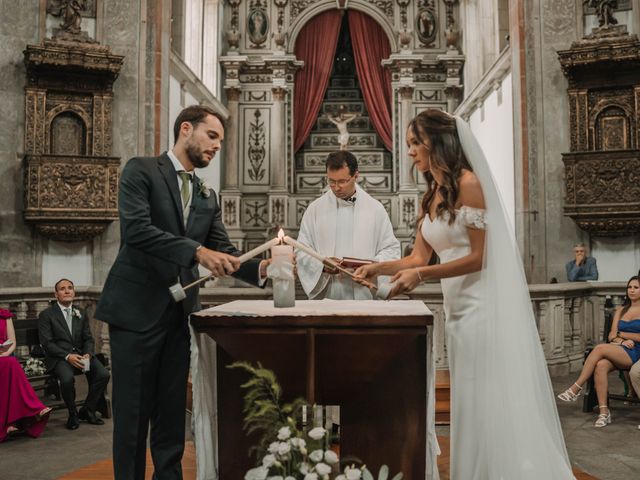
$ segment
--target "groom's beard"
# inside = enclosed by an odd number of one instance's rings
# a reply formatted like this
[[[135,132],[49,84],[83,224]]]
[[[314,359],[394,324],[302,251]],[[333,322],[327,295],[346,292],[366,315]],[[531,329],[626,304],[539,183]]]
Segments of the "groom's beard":
[[[192,165],[196,168],[205,168],[209,165],[210,161],[204,159],[202,149],[193,143],[188,143],[186,146],[186,153]]]

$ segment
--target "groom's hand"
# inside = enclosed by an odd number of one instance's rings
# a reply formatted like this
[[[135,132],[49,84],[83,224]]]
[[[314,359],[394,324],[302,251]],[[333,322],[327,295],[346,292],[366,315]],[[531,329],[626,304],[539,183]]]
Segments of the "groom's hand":
[[[233,273],[239,269],[241,263],[237,257],[225,253],[214,251],[203,246],[196,250],[195,258],[198,263],[213,273],[217,277],[222,277]]]

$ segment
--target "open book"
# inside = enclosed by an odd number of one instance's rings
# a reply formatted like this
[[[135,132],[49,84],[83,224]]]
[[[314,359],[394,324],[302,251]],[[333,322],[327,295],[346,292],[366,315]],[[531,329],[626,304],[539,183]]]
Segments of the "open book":
[[[340,266],[347,268],[351,268],[356,269],[361,266],[370,264],[375,262],[373,260],[356,258],[354,257],[343,257]]]

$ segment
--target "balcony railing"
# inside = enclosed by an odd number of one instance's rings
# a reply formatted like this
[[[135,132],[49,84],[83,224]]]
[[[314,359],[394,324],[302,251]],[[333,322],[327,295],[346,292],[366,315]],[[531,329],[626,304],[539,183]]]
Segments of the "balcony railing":
[[[552,375],[560,375],[579,370],[585,348],[593,346],[601,341],[603,333],[606,299],[610,296],[613,307],[622,304],[625,284],[620,282],[580,282],[578,283],[546,284],[529,285],[532,304],[544,352]],[[20,321],[37,317],[38,313],[46,308],[53,297],[51,288],[32,287],[28,288],[10,288],[0,289],[0,308],[7,308],[16,314],[15,324],[18,329]],[[444,336],[444,315],[442,293],[439,284],[425,284],[413,291],[410,298],[424,301],[434,313],[435,360],[438,368],[448,368]],[[202,289],[200,298],[204,308],[240,299],[271,299],[272,290],[247,287],[215,287]],[[91,326],[96,342],[96,351],[109,354],[107,325],[92,318],[102,288],[96,286],[88,287],[77,286],[75,304],[85,309],[92,320]],[[298,299],[305,299],[303,292],[298,291]]]

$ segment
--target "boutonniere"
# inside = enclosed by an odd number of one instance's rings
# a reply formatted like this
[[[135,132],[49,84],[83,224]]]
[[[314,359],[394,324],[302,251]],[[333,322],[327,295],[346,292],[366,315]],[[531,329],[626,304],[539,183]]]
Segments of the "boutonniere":
[[[198,194],[204,198],[209,198],[211,194],[211,188],[205,180],[199,178]]]
[[[75,318],[79,319],[81,317],[81,313],[79,309],[75,307],[73,307],[72,310],[72,317]]]

